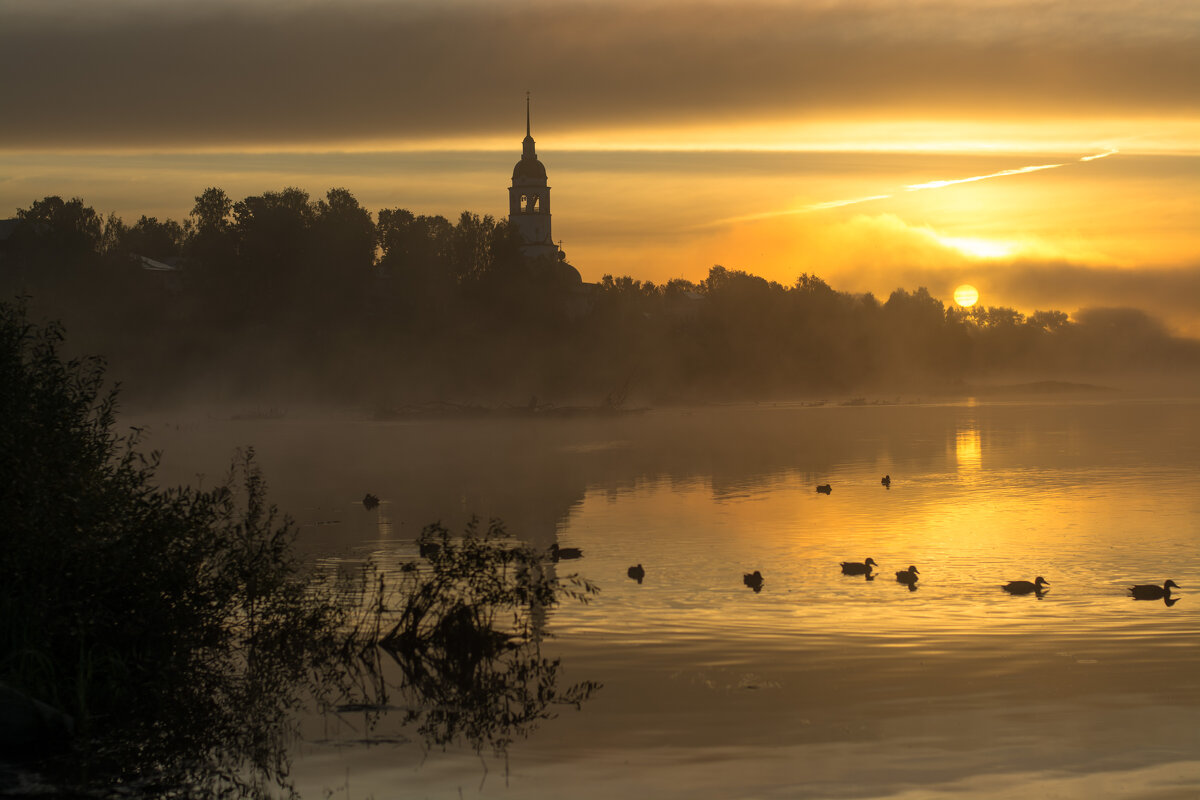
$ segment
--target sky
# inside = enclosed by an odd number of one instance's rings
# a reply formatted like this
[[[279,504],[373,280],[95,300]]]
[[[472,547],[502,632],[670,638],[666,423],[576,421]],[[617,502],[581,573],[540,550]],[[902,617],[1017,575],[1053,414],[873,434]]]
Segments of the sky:
[[[424,214],[506,214],[509,179],[524,135],[525,91],[532,92],[534,138],[550,178],[554,234],[586,281],[611,273],[645,280],[702,279],[715,263],[790,285],[800,273],[817,274],[836,289],[877,294],[925,286],[947,304],[961,282],[978,286],[983,304],[1034,310],[1126,305],[1149,310],[1176,331],[1200,337],[1200,69],[1200,6],[1192,0],[1057,2],[1053,0],[829,0],[722,2],[695,0],[559,0],[555,2],[259,0],[255,2],[0,0],[0,73],[6,77],[0,128],[0,218],[49,194],[80,197],[104,214],[183,218],[202,189],[218,185],[236,199],[293,185],[318,196],[344,186],[371,210],[400,207]]]

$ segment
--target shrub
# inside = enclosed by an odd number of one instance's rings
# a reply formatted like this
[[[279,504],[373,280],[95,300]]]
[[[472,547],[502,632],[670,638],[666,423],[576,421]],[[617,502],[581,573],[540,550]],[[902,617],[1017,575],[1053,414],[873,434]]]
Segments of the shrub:
[[[63,331],[56,323],[40,327],[27,321],[24,303],[0,303],[0,506],[6,512],[0,542],[0,681],[74,716],[78,733],[72,760],[90,770],[114,770],[133,780],[180,782],[196,775],[241,781],[247,761],[260,773],[279,779],[285,773],[278,726],[298,700],[302,677],[333,650],[342,617],[325,592],[315,591],[293,555],[294,525],[266,503],[266,486],[251,449],[237,455],[227,483],[212,490],[158,489],[153,481],[159,455],[138,452],[138,431],[116,434],[117,390],[104,387],[102,359],[62,359]]]
[[[338,697],[379,716],[389,711],[388,693],[395,687],[413,701],[400,723],[413,726],[430,745],[463,742],[502,753],[516,735],[526,735],[558,705],[580,705],[599,685],[587,681],[558,690],[559,662],[540,655],[545,611],[565,596],[584,600],[597,589],[578,576],[554,577],[543,570],[544,554],[514,543],[499,522],[471,524],[460,538],[438,524],[427,527],[418,543],[427,563],[408,561],[390,569],[368,564],[359,585],[326,585],[303,569],[293,550],[295,526],[267,502],[267,487],[251,448],[237,454],[225,483],[211,490],[161,489],[154,483],[159,454],[138,451],[138,430],[117,434],[117,389],[104,386],[104,362],[97,358],[63,360],[61,325],[32,325],[22,303],[0,303],[0,509],[0,682],[75,717],[78,733],[67,756],[42,753],[41,765],[58,785],[125,785],[152,796],[266,796],[272,784],[288,789],[287,735],[298,725],[295,712],[305,701]],[[393,688],[383,672],[384,655],[400,669],[400,683]]]

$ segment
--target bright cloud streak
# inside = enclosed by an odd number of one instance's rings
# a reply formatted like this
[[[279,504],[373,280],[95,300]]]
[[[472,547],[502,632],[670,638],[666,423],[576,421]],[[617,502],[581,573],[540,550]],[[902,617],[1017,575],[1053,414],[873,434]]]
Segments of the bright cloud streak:
[[[831,201],[810,205],[796,211],[795,213],[801,213],[845,206],[889,198],[892,195],[882,194],[853,199],[838,201]]]
[[[885,194],[858,198],[818,203],[809,205],[799,208],[776,211],[771,211],[754,214],[719,219],[708,225],[720,225],[737,222],[744,222],[761,220],[791,215],[803,214],[821,210],[829,209],[890,198],[893,195]]]
[[[716,220],[710,225],[720,225],[737,222],[753,221],[825,210],[891,198],[891,194],[880,194],[851,199],[821,202],[804,206],[800,208],[777,211],[771,211]],[[983,175],[957,179],[935,181],[905,186],[905,191],[909,192],[940,188],[954,185],[1023,174],[1063,167],[1077,162],[1060,163],[1028,166]],[[1120,152],[1114,148],[1105,152],[1080,158],[1078,162],[1088,162],[1108,157]]]
[[[936,181],[920,184],[905,186],[905,191],[918,191],[927,189],[940,188],[953,185],[1022,174],[1068,166],[1068,162],[1053,164],[1037,165],[1002,171],[990,174],[959,179]],[[1115,148],[1102,153],[1080,158],[1079,162],[1088,162],[1104,158],[1119,153]]]
[[[1061,163],[1055,164],[1039,165],[1001,171],[996,173],[959,179],[934,181],[927,183],[905,186],[906,191],[917,191],[931,189],[972,182],[1033,172],[1067,166]]]

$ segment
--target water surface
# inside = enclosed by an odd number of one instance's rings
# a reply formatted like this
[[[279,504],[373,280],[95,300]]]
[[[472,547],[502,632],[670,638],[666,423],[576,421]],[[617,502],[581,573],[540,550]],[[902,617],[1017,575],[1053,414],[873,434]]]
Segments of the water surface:
[[[620,418],[375,422],[352,416],[294,416],[254,422],[184,417],[153,420],[151,444],[164,450],[163,482],[215,481],[235,444],[255,444],[277,502],[299,521],[303,550],[325,566],[416,556],[414,538],[429,521],[459,527],[473,514],[504,519],[514,534],[534,544],[581,547],[585,558],[555,566],[598,582],[602,591],[590,605],[565,604],[549,616],[547,654],[562,658],[564,681],[595,680],[605,686],[578,710],[565,709],[499,758],[462,748],[432,749],[386,718],[371,727],[352,713],[314,718],[295,752],[294,774],[305,797],[639,797],[1200,797],[1200,437],[1197,402],[1106,400],[1098,402],[803,407],[786,405],[654,411]],[[1171,578],[1182,587],[1177,604],[1133,601],[1125,587]],[[1041,575],[1051,584],[1042,596],[1008,596],[1000,584]],[[841,575],[838,563],[870,557],[880,564],[875,581]],[[894,573],[912,564],[921,571],[915,592],[895,582]],[[742,574],[758,569],[766,580],[759,594],[743,585]],[[384,499],[374,512],[359,503],[367,490]],[[625,576],[636,562],[647,570],[641,586]]]

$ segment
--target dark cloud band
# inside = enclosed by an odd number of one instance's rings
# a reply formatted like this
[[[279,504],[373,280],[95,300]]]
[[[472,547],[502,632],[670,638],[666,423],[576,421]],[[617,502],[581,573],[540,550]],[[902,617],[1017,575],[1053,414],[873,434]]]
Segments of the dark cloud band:
[[[1044,3],[717,3],[713,2],[423,3],[386,4],[361,0],[345,4],[6,3],[0,28],[0,74],[6,75],[5,112],[0,119],[0,147],[177,146],[187,147],[439,138],[507,133],[526,88],[551,99],[556,127],[592,130],[701,122],[718,125],[747,119],[845,117],[927,114],[986,120],[1033,116],[1194,114],[1200,106],[1200,29],[1188,4]]]

